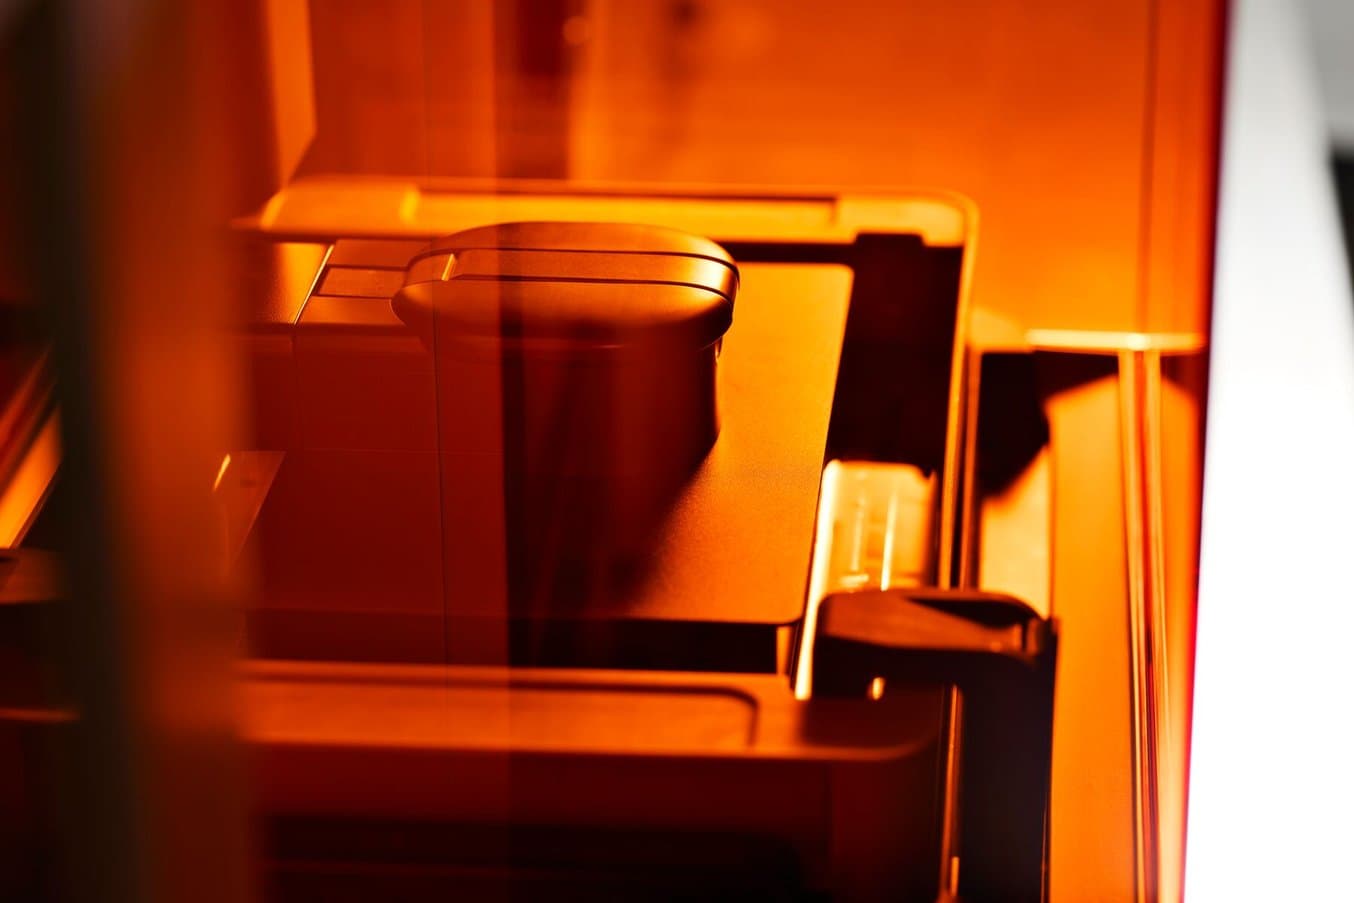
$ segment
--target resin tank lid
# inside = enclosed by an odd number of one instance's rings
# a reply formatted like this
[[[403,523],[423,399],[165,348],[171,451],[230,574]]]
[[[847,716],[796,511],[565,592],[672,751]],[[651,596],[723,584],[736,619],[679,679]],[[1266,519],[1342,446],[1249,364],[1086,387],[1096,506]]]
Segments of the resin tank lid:
[[[719,341],[731,324],[739,271],[726,251],[712,241],[672,229],[630,224],[537,222],[504,224],[468,230],[436,240],[408,266],[404,286],[393,301],[397,315],[424,334],[436,316],[439,334],[556,344],[580,350],[638,346],[698,350]]]

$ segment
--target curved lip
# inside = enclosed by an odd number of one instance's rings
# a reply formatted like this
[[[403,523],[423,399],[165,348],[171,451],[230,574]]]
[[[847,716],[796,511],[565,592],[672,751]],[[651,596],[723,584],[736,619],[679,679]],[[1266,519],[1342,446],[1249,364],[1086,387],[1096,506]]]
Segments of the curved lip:
[[[543,310],[539,323],[550,336],[578,341],[580,350],[600,344],[624,346],[686,336],[680,344],[704,347],[719,341],[732,324],[732,312],[739,283],[739,270],[727,250],[708,238],[660,225],[563,221],[524,221],[489,224],[438,238],[411,257],[404,271],[404,285],[390,302],[396,316],[419,331],[428,309],[443,306],[438,297],[455,292],[457,283],[470,291],[467,301],[481,295],[484,289],[470,290],[470,285],[491,283],[521,297],[514,301],[507,294],[497,314],[475,314],[480,305],[473,304],[463,314],[468,332],[492,338],[503,331],[504,321],[495,328],[493,319],[530,317],[532,292],[559,292],[560,305]],[[604,309],[585,302],[595,288],[599,304],[611,305],[619,288],[654,293],[655,306],[647,314],[627,303],[616,309],[614,324]]]
[[[854,200],[906,202],[926,201],[947,206],[957,217],[957,231],[935,234],[922,225],[912,229],[880,227],[887,232],[916,231],[929,246],[971,245],[977,220],[977,205],[962,192],[921,184],[850,186],[819,184],[788,187],[753,183],[666,183],[659,185],[634,182],[470,179],[446,177],[424,177],[312,175],[297,179],[272,196],[258,212],[232,221],[236,228],[256,230],[277,236],[306,237],[341,235],[347,237],[431,236],[404,213],[415,209],[422,194],[464,195],[483,199],[502,198],[508,204],[533,195],[545,198],[611,199],[637,197],[654,201],[833,203]],[[380,222],[357,223],[306,211],[305,197],[317,192],[378,191],[389,194],[393,205]],[[301,210],[291,210],[299,200]]]
[[[461,275],[445,281],[480,282],[595,284],[616,284],[641,286],[664,285],[707,291],[720,297],[732,304],[735,300],[736,290],[727,293],[715,286],[689,281],[670,279],[651,279],[551,276],[504,275],[496,276],[473,275]],[[419,280],[405,285],[420,284],[431,280]]]
[[[406,269],[406,277],[418,262],[445,255],[452,258],[471,251],[534,253],[603,254],[609,255],[658,256],[680,257],[707,261],[725,266],[733,273],[733,295],[739,286],[741,277],[737,264],[730,258],[723,258],[702,254],[683,252],[628,250],[537,248],[522,246],[501,246],[475,245],[452,249],[434,247],[414,254]],[[571,281],[624,281],[638,284],[651,283],[681,284],[715,291],[732,301],[733,297],[711,286],[693,283],[684,283],[667,280],[628,279],[624,280],[575,279]],[[566,281],[570,277],[556,277],[502,276],[503,279]],[[411,280],[407,279],[405,285],[436,280],[424,279]],[[478,278],[462,276],[452,278]]]
[[[737,264],[730,258],[719,258],[703,254],[668,251],[545,248],[515,246],[474,245],[451,249],[434,247],[417,253],[411,257],[405,271],[404,286],[457,280],[472,281],[605,283],[617,283],[641,285],[673,285],[710,291],[723,297],[731,304],[735,302],[741,278]],[[441,278],[429,278],[424,274],[412,279],[419,263],[446,255],[453,268],[457,256],[473,251],[525,253],[593,254],[602,255],[669,257],[708,261],[725,267],[731,272],[732,281],[727,292],[716,285],[676,279],[652,278],[613,278],[586,276],[501,274],[496,276],[464,274],[457,274],[450,266]]]
[[[534,284],[551,285],[632,286],[644,288],[671,288],[704,293],[723,315],[711,312],[703,318],[715,321],[716,328],[704,330],[704,339],[677,342],[673,345],[696,352],[720,343],[732,325],[734,300],[711,286],[664,280],[629,280],[492,277],[463,277],[446,281],[431,279],[407,283],[389,301],[391,309],[398,318],[426,341],[430,341],[434,304],[410,296],[411,291],[421,292],[436,291],[439,285],[490,283],[525,286]],[[468,339],[508,343],[520,347],[529,347],[539,352],[557,351],[572,354],[615,351],[635,347],[667,347],[662,323],[619,330],[613,335],[606,332],[563,333],[559,335],[535,335],[528,337],[497,334],[491,329],[467,331],[464,337]]]
[[[474,227],[434,238],[430,243],[431,250],[456,252],[475,249],[534,251],[555,251],[575,253],[638,254],[666,255],[703,258],[724,264],[736,270],[736,265],[731,255],[716,240],[662,224],[598,220],[508,220]],[[637,229],[661,234],[666,233],[674,238],[689,242],[699,247],[711,249],[712,253],[678,247],[659,250],[643,249],[577,247],[566,244],[520,246],[504,244],[455,246],[449,243],[455,238],[495,230],[508,230],[523,227],[548,227],[561,225],[582,225],[596,228],[632,231]]]

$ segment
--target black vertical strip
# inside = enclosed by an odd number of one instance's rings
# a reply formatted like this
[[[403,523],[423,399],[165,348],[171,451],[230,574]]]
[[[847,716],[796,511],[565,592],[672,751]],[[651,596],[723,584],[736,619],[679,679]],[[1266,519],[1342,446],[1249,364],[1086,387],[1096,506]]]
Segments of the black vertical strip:
[[[1050,785],[1053,705],[1053,651],[1037,671],[1004,673],[963,692],[959,889],[962,900],[1039,903],[1046,898],[1046,859],[1045,834]]]
[[[944,462],[947,418],[963,248],[928,248],[917,235],[861,235],[852,247],[853,283],[827,441],[826,457],[912,464],[927,472],[940,472]]]
[[[569,0],[502,0],[494,5],[495,105],[495,174],[497,178],[565,178],[568,173],[567,81],[562,32]],[[499,344],[504,544],[506,607],[503,630],[507,631],[508,618],[530,597],[529,542],[526,509],[527,430],[525,421],[526,377],[523,356],[507,352],[521,342],[521,322],[499,320]],[[504,654],[510,659],[515,642],[505,636]]]
[[[110,529],[111,517],[101,471],[107,428],[96,398],[98,331],[84,176],[88,171],[73,74],[72,24],[77,12],[67,0],[23,4],[9,35],[17,92],[18,127],[15,131],[21,169],[22,239],[36,302],[52,339],[63,434],[63,492],[53,498],[68,595],[58,607],[58,628],[47,653],[62,683],[70,688],[81,716],[52,752],[57,764],[50,800],[57,814],[57,864],[53,871],[53,894],[62,899],[124,901],[149,899],[139,815],[135,741],[132,732],[129,639],[116,591],[117,535]]]
[[[1343,152],[1337,151],[1332,161],[1347,258],[1352,273],[1354,270],[1354,148]]]

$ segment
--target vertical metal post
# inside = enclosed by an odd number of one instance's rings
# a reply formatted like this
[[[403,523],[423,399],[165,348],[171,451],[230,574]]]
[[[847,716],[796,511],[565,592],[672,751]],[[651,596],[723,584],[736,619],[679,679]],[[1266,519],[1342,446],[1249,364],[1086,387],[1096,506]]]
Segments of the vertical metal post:
[[[76,720],[56,733],[55,823],[62,841],[53,892],[65,900],[236,900],[248,898],[246,804],[234,736],[233,681],[237,606],[221,576],[219,518],[210,490],[224,453],[234,442],[234,360],[222,338],[230,307],[219,233],[255,170],[245,140],[231,119],[248,100],[230,68],[248,65],[253,4],[140,2],[119,6],[74,0],[25,4],[16,32],[31,280],[51,337],[63,439],[60,545],[67,592],[48,654],[73,704]]]

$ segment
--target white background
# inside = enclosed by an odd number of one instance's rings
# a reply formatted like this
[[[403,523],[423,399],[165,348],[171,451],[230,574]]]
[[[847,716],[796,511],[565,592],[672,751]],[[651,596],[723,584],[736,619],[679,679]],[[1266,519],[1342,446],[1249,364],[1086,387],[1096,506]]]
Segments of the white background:
[[[1330,46],[1341,42],[1331,19],[1354,20],[1354,0],[1310,0],[1325,29],[1307,31],[1302,3],[1291,0],[1234,0],[1225,125],[1205,476],[1193,751],[1186,871],[1187,902],[1354,900],[1354,466],[1354,309],[1340,240],[1311,36]],[[1346,41],[1344,58],[1328,58],[1327,75],[1349,84],[1354,72],[1354,42]],[[1335,124],[1351,122],[1351,93],[1329,90]]]

